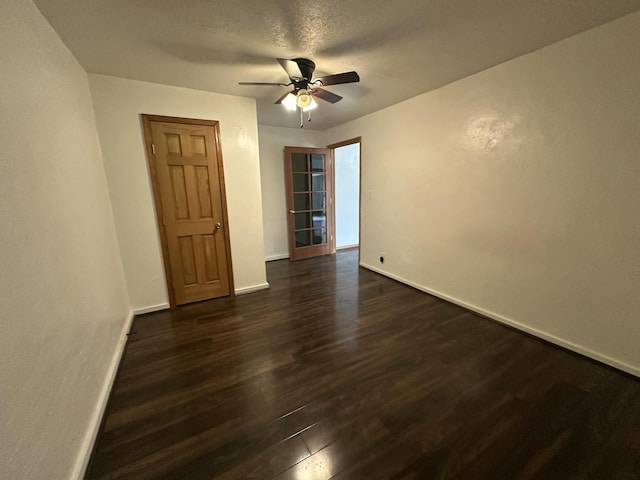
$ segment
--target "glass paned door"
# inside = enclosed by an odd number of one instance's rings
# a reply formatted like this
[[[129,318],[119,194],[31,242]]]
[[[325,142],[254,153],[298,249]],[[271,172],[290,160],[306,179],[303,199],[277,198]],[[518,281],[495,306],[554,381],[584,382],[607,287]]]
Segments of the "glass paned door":
[[[287,197],[289,239],[290,260],[296,260],[326,254],[332,252],[332,231],[331,191],[332,181],[329,150],[325,149],[294,147],[285,147],[285,166]]]

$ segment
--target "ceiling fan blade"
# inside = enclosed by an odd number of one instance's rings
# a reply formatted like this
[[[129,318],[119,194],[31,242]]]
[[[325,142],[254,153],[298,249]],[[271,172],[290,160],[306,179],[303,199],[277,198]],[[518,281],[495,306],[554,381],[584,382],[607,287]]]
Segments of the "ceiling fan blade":
[[[274,103],[277,104],[281,104],[284,99],[292,92],[287,92]]]
[[[349,83],[354,83],[360,81],[360,76],[354,71],[331,75],[330,75],[316,79],[315,81],[320,81],[323,86],[335,85]]]
[[[311,93],[314,96],[330,103],[334,104],[341,100],[343,97],[328,91],[321,88],[314,88]]]
[[[291,84],[276,83],[264,82],[239,82],[239,85],[260,86],[287,86]]]
[[[300,79],[305,77],[304,76],[300,69],[299,65],[295,61],[281,58],[277,58],[277,60],[290,78],[296,78]]]

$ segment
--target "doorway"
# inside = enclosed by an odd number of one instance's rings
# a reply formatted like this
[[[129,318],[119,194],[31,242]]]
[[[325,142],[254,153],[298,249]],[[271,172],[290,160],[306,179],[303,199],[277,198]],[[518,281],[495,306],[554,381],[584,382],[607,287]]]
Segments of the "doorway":
[[[326,148],[331,149],[333,161],[334,199],[333,203],[335,223],[335,249],[357,248],[360,244],[361,171],[361,148],[362,140],[360,136],[330,145]]]
[[[233,283],[224,180],[219,129],[219,122],[213,121],[146,115],[142,115],[143,126],[150,170],[170,303],[172,307],[187,303],[229,295],[233,290]]]
[[[335,253],[337,249],[358,248],[360,243],[360,228],[361,136],[346,141],[330,145],[326,148],[285,147],[284,151],[288,241],[289,245],[289,258],[293,261],[320,255]]]
[[[335,245],[336,249],[354,248],[359,246],[360,190],[360,139],[354,139],[353,143],[341,144],[336,147],[329,147],[333,149],[334,181],[335,236]]]

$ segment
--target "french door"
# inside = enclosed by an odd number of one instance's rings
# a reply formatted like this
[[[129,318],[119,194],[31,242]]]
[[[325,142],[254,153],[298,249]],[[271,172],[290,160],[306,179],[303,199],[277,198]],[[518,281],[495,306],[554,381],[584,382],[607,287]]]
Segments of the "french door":
[[[297,260],[332,253],[333,247],[332,171],[330,150],[318,148],[285,147],[285,181],[286,187],[289,248],[290,260]]]

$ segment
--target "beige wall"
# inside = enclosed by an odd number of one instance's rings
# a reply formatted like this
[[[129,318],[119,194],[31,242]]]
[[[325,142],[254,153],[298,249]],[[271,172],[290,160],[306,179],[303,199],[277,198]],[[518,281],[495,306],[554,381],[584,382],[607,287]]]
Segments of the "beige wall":
[[[468,306],[490,316],[640,375],[640,160],[640,13],[636,13],[327,132],[329,142],[362,135],[362,263],[370,268]],[[385,252],[385,265],[378,263],[379,252]]]
[[[166,307],[168,300],[150,180],[144,146],[140,114],[151,114],[215,120],[220,122],[234,279],[236,292],[241,293],[267,287],[264,260],[260,175],[255,100],[119,78],[92,74],[89,77],[97,124],[131,302],[135,311],[147,311]]]
[[[86,74],[30,1],[6,0],[2,2],[0,24],[0,168],[0,312],[0,479],[57,479],[80,478],[124,341],[130,310],[100,153]]]
[[[284,176],[284,164],[283,151],[285,146],[318,147],[326,147],[325,136],[324,132],[299,128],[287,128],[258,125],[260,148],[260,172],[262,188],[262,199],[264,226],[264,235],[265,255],[267,260],[288,258],[287,217]]]

